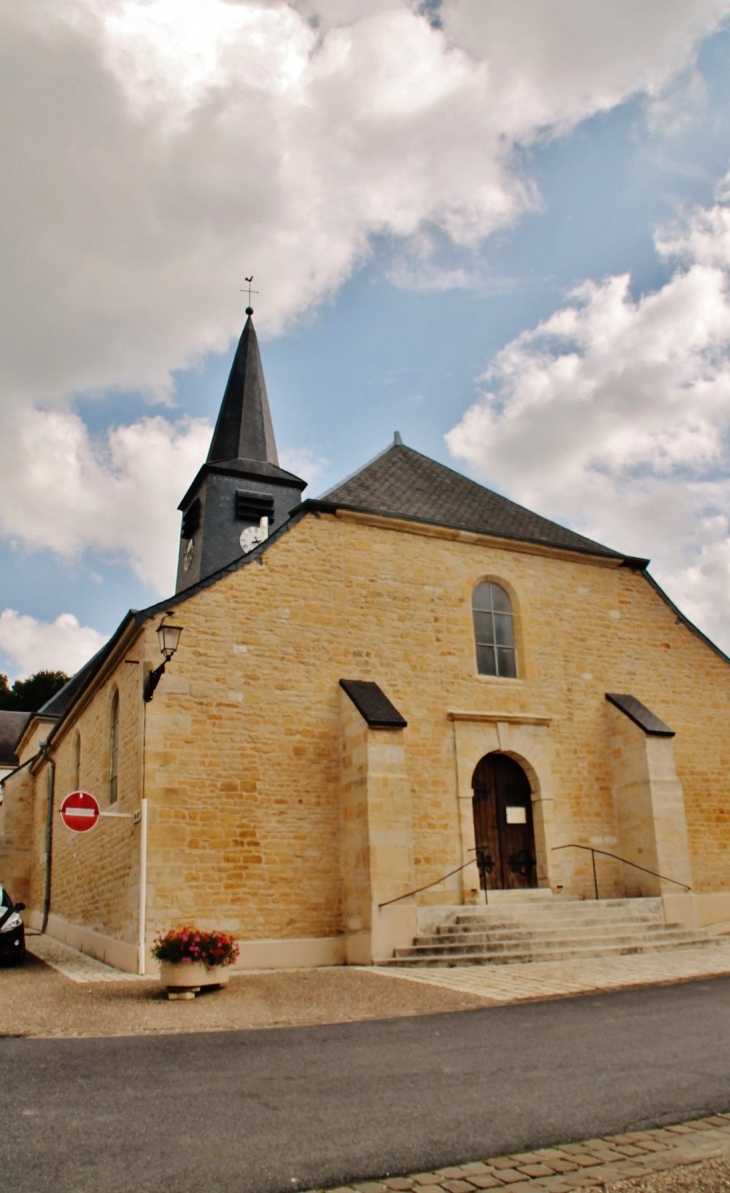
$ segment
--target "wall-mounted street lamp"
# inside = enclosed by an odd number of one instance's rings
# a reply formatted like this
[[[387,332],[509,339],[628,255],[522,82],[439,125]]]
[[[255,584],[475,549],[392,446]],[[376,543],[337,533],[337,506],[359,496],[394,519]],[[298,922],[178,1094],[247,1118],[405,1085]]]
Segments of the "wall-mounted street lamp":
[[[163,661],[158,667],[148,673],[144,685],[143,698],[145,702],[150,702],[167,664],[177,650],[183,627],[166,623],[164,618],[173,616],[172,612],[167,612],[164,616],[157,629],[157,634],[161,652],[164,656]]]

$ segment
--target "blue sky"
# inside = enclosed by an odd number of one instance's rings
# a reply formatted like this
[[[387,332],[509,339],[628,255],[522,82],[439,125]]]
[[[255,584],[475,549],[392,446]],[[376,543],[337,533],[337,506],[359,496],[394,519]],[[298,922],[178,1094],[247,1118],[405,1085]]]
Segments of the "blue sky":
[[[714,31],[674,53],[673,68],[654,64],[651,87],[643,89],[640,53],[633,65],[635,84],[615,85],[616,102],[594,101],[595,112],[581,119],[581,101],[527,131],[511,131],[510,174],[530,183],[531,195],[498,220],[481,210],[478,234],[454,233],[426,199],[404,233],[400,214],[384,221],[364,216],[320,285],[291,284],[284,275],[292,258],[255,237],[279,234],[255,210],[249,218],[256,234],[235,245],[240,260],[217,275],[213,253],[202,293],[190,297],[180,342],[169,328],[188,281],[152,262],[139,286],[158,284],[159,345],[133,288],[135,262],[130,260],[116,298],[119,266],[94,250],[106,270],[110,312],[85,302],[82,279],[69,313],[71,350],[56,352],[63,381],[21,361],[7,392],[33,410],[43,470],[44,432],[50,418],[77,420],[60,426],[60,442],[80,435],[71,482],[108,532],[92,527],[76,532],[72,502],[65,522],[53,530],[55,495],[65,488],[57,446],[38,484],[38,512],[24,521],[23,509],[34,505],[28,466],[14,478],[8,455],[0,468],[0,670],[19,675],[45,663],[72,666],[112,630],[129,607],[143,607],[164,595],[165,574],[144,570],[154,543],[135,556],[135,521],[146,517],[128,496],[136,474],[119,486],[117,502],[112,476],[131,466],[110,456],[109,432],[191,426],[185,419],[213,424],[244,315],[243,275],[252,270],[259,293],[253,300],[280,454],[293,469],[312,475],[312,497],[366,461],[400,430],[406,443],[553,517],[626,550],[652,556],[658,576],[687,611],[728,647],[730,630],[722,607],[726,541],[727,426],[716,402],[700,412],[701,436],[692,423],[680,446],[667,447],[661,428],[677,422],[670,379],[636,399],[644,418],[640,446],[618,462],[589,455],[591,424],[576,425],[556,391],[553,424],[587,439],[583,461],[541,461],[524,387],[575,348],[550,332],[546,339],[519,340],[576,302],[569,297],[587,279],[600,287],[609,277],[632,275],[629,294],[634,303],[647,293],[667,296],[660,317],[686,326],[691,313],[676,313],[683,279],[694,267],[699,284],[713,285],[708,269],[723,268],[722,227],[716,218],[712,253],[688,246],[701,213],[717,212],[730,163],[730,31],[714,4]],[[721,386],[728,341],[721,312],[714,314],[710,350],[705,338],[688,346],[696,371],[682,379],[690,408],[712,352],[714,386]],[[206,426],[179,456],[159,458],[166,473],[164,500],[173,509],[203,457]],[[583,300],[582,359],[593,358],[605,328],[596,300]],[[634,370],[651,354],[645,323],[635,307]],[[657,252],[656,237],[680,220],[682,246],[673,256]],[[605,365],[595,366],[588,387],[596,410],[606,409]],[[82,360],[98,319],[101,346],[91,368]],[[154,442],[139,467],[138,486],[156,469]],[[326,38],[341,26],[343,5],[322,20]],[[146,335],[150,344],[127,368],[125,355]],[[33,343],[33,304],[18,324]],[[81,452],[94,461],[88,496],[83,491],[91,464],[78,463]],[[324,260],[330,252],[325,231],[317,230]],[[373,14],[409,6],[373,3]],[[174,547],[175,518],[161,529]],[[629,412],[622,442],[637,432]],[[509,345],[512,353],[508,370],[498,354]],[[309,277],[320,266],[310,245]],[[6,427],[6,447],[22,421]],[[205,302],[217,304],[207,328]],[[694,504],[674,509],[688,491]],[[521,426],[519,443],[510,438],[510,427]],[[478,409],[470,423],[463,422],[469,408]]]

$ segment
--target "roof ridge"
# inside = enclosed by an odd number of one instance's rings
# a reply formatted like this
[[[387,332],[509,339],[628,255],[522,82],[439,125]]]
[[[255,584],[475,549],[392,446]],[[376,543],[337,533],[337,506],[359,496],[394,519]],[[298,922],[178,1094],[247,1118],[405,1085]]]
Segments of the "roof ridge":
[[[453,477],[459,484],[472,487],[475,492],[486,494],[516,514],[539,522],[560,532],[561,536],[568,536],[585,545],[598,549],[598,553],[616,558],[628,558],[625,554],[607,546],[524,506],[485,484],[407,445],[394,442],[358,469],[333,486],[315,500],[324,502],[331,501],[332,496],[368,471],[376,463],[391,452],[413,457],[424,462],[428,467],[437,469],[448,477]],[[491,528],[488,533],[521,541],[549,542],[544,536],[508,533]],[[419,520],[432,521],[436,524],[457,525],[453,520],[434,519],[425,513],[419,517],[412,513]],[[357,502],[343,495],[343,502],[376,512],[371,504],[365,501]],[[391,506],[387,511],[391,515],[408,516],[405,510],[399,510]],[[564,542],[556,545],[571,548]],[[467,523],[463,522],[463,528],[467,528]],[[468,528],[474,530],[473,523]]]
[[[364,464],[357,468],[317,497],[311,500],[322,501],[327,499],[328,495],[353,479],[360,473],[364,471],[389,452],[399,447],[407,451],[414,451],[402,442],[399,444],[394,440]]]

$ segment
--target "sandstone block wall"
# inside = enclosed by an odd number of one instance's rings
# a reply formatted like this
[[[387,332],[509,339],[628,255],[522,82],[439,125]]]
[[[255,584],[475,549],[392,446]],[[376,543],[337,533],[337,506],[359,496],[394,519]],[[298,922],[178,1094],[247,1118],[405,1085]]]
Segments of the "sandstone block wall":
[[[655,871],[652,875],[632,866],[623,867],[626,891],[629,896],[647,896],[682,893],[681,883],[691,888],[692,880],[683,794],[676,773],[672,738],[648,735],[616,707],[609,705],[607,710],[611,732],[611,755],[614,778],[614,798],[619,828],[620,856],[647,870]]]
[[[175,610],[184,635],[146,714],[146,786],[150,812],[148,935],[194,918],[200,926],[227,928],[246,941],[335,938],[344,934],[363,893],[343,885],[343,806],[350,809],[354,855],[364,857],[358,772],[368,745],[353,741],[352,792],[344,793],[341,766],[341,677],[376,681],[407,719],[401,779],[392,787],[398,816],[411,800],[413,887],[427,885],[462,863],[468,843],[469,776],[450,712],[467,713],[470,759],[499,746],[521,762],[530,777],[540,844],[540,881],[560,891],[593,897],[589,855],[554,848],[572,841],[620,853],[611,764],[611,734],[605,691],[629,691],[675,729],[676,771],[684,796],[695,891],[728,891],[730,686],[728,665],[689,631],[639,574],[599,562],[510,548],[472,536],[322,514],[305,518],[246,566],[186,599]],[[98,828],[88,840],[69,840],[56,828],[54,911],[126,940],[136,933],[137,831],[121,822]],[[77,722],[83,739],[82,783],[103,792],[108,774],[108,712],[112,682],[119,684],[123,721],[119,809],[136,807],[141,792],[142,668],[121,661]],[[486,578],[504,586],[512,596],[517,627],[518,679],[487,678],[477,675],[471,612],[472,589]],[[127,656],[149,666],[159,661],[154,618]],[[73,725],[58,746],[58,796],[71,783]],[[36,788],[34,898],[38,899],[44,791],[42,772]],[[625,893],[622,867],[600,860],[601,894]],[[457,880],[417,896],[419,905],[441,904],[467,894]]]
[[[534,797],[552,817],[541,870],[542,880],[570,894],[593,895],[589,855],[550,852],[554,845],[576,842],[618,852],[619,835],[612,786],[606,690],[631,691],[676,730],[677,771],[684,790],[695,889],[722,890],[730,886],[727,863],[716,865],[728,839],[728,665],[680,623],[642,577],[624,568],[500,548],[475,540],[402,531],[333,516],[305,519],[271,547],[263,557],[184,602],[176,615],[185,628],[179,652],[160,686],[148,724],[152,914],[159,925],[191,916],[223,924],[249,939],[332,936],[346,930],[341,881],[340,677],[374,679],[409,721],[405,762],[412,798],[414,886],[430,883],[462,860],[464,839],[451,711],[550,715],[533,746],[506,745],[531,775]],[[514,681],[476,675],[471,613],[472,588],[486,578],[502,583],[513,597],[518,630],[519,677]],[[622,867],[601,860],[601,894],[624,894]],[[475,751],[494,749],[494,725],[484,724]],[[443,889],[419,895],[419,902],[443,903]]]
[[[0,808],[0,880],[10,893],[14,901],[21,901],[29,906],[31,887],[31,868],[33,828],[33,803],[35,784],[34,779],[27,768],[12,775],[5,784],[3,790],[3,802]]]
[[[400,898],[414,891],[413,846],[413,814],[410,784],[406,766],[407,730],[372,729],[368,726],[344,691],[340,690],[342,725],[342,772],[340,790],[342,817],[342,884],[348,961],[361,964],[392,955],[394,925],[405,919],[405,938],[397,943],[409,944],[415,932],[415,900]]]
[[[59,812],[64,797],[79,786],[96,796],[103,811],[134,813],[140,806],[142,770],[142,665],[139,647],[127,651],[113,674],[103,683],[90,702],[50,748],[56,764],[53,825],[52,914],[63,923],[81,925],[97,933],[134,945],[138,931],[139,827],[131,819],[101,818],[95,828],[86,834],[74,834],[64,827]],[[36,766],[29,907],[39,915],[42,911],[46,861],[45,842],[49,771],[47,764]],[[110,806],[110,720],[113,691],[119,691],[120,735],[117,802]],[[76,774],[76,736],[80,736],[80,774]]]

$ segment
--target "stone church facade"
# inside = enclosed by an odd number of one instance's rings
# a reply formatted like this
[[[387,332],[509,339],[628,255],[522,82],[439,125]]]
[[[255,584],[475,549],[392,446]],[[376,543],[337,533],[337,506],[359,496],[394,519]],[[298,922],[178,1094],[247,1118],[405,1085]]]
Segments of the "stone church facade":
[[[387,959],[442,909],[483,902],[491,893],[550,887],[555,896],[662,896],[667,918],[694,927],[730,919],[730,672],[728,659],[675,608],[646,571],[647,561],[624,556],[539,517],[395,440],[382,454],[318,500],[302,500],[303,481],[279,468],[259,351],[250,315],[238,347],[208,459],[181,504],[182,524],[177,593],[152,608],[128,614],[106,647],[28,724],[15,748],[19,766],[3,783],[0,880],[30,908],[30,923],[125,970],[145,969],[156,932],[187,923],[232,931],[240,942],[242,967],[364,963]],[[64,795],[77,789],[92,792],[107,813],[89,834],[71,834],[57,816]],[[160,660],[159,624],[182,626],[178,649],[150,691]]]

